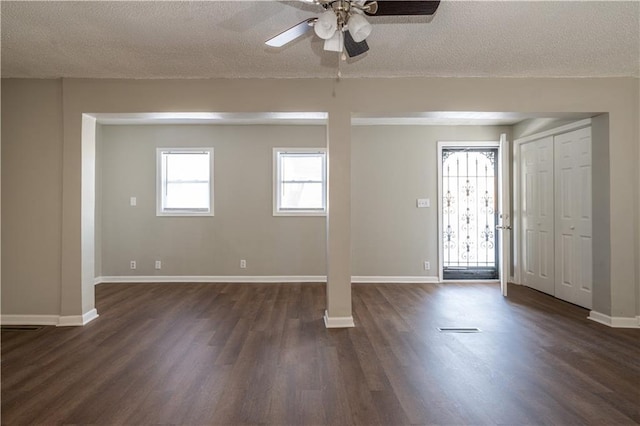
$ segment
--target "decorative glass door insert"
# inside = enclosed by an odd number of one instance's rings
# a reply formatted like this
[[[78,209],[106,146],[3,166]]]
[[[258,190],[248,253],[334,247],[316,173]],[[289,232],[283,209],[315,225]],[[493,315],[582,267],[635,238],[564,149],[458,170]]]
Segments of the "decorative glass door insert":
[[[498,270],[496,233],[497,217],[497,148],[459,148],[442,148],[442,179],[443,257],[443,279],[498,279]]]

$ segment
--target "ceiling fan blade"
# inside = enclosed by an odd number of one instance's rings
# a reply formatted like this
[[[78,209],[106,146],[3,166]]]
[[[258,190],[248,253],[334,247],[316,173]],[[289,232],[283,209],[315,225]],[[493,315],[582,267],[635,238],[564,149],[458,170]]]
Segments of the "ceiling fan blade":
[[[344,46],[347,53],[349,57],[354,57],[364,53],[368,51],[369,47],[366,40],[359,42],[354,41],[349,31],[345,31],[344,34],[345,35],[344,40]]]
[[[317,18],[311,18],[301,22],[290,28],[264,42],[269,46],[274,47],[281,47],[290,42],[300,37],[309,31],[317,20]]]
[[[370,11],[364,10],[365,14],[369,16],[380,16],[403,15],[430,15],[434,14],[438,7],[441,0],[378,0],[376,1],[368,1],[365,6],[370,4],[377,3],[377,7],[372,7]]]

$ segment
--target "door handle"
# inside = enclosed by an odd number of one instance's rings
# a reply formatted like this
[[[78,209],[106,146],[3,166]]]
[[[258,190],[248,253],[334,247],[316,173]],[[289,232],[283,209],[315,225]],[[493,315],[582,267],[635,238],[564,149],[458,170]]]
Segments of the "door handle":
[[[575,226],[570,226],[570,230],[574,230],[575,228]]]
[[[497,227],[496,225],[496,229],[498,229],[511,230],[512,228],[512,227],[508,225],[506,226],[502,226],[498,225]]]

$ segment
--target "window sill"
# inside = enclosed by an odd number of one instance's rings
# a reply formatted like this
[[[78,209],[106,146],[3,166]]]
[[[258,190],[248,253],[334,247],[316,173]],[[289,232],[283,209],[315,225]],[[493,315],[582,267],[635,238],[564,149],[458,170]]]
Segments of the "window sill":
[[[322,217],[327,216],[327,211],[274,211],[273,214],[274,217]]]
[[[215,216],[213,212],[201,212],[203,213],[197,212],[157,212],[156,215],[158,217],[211,217]]]

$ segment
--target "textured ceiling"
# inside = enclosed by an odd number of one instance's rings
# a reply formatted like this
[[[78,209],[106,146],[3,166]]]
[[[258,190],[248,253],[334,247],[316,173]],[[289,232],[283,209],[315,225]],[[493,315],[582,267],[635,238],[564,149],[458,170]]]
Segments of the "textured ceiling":
[[[255,77],[329,77],[335,75],[338,63],[337,54],[322,51],[322,42],[312,33],[279,50],[265,46],[264,40],[303,20],[315,16],[321,7],[300,2],[270,1],[138,2],[118,1],[59,2],[1,1],[2,77],[176,78]],[[422,17],[372,17],[373,32],[368,39],[371,50],[366,54],[342,63],[342,77],[449,76],[561,77],[566,76],[640,76],[640,1],[573,2],[483,1],[468,2],[443,0],[433,19]]]

